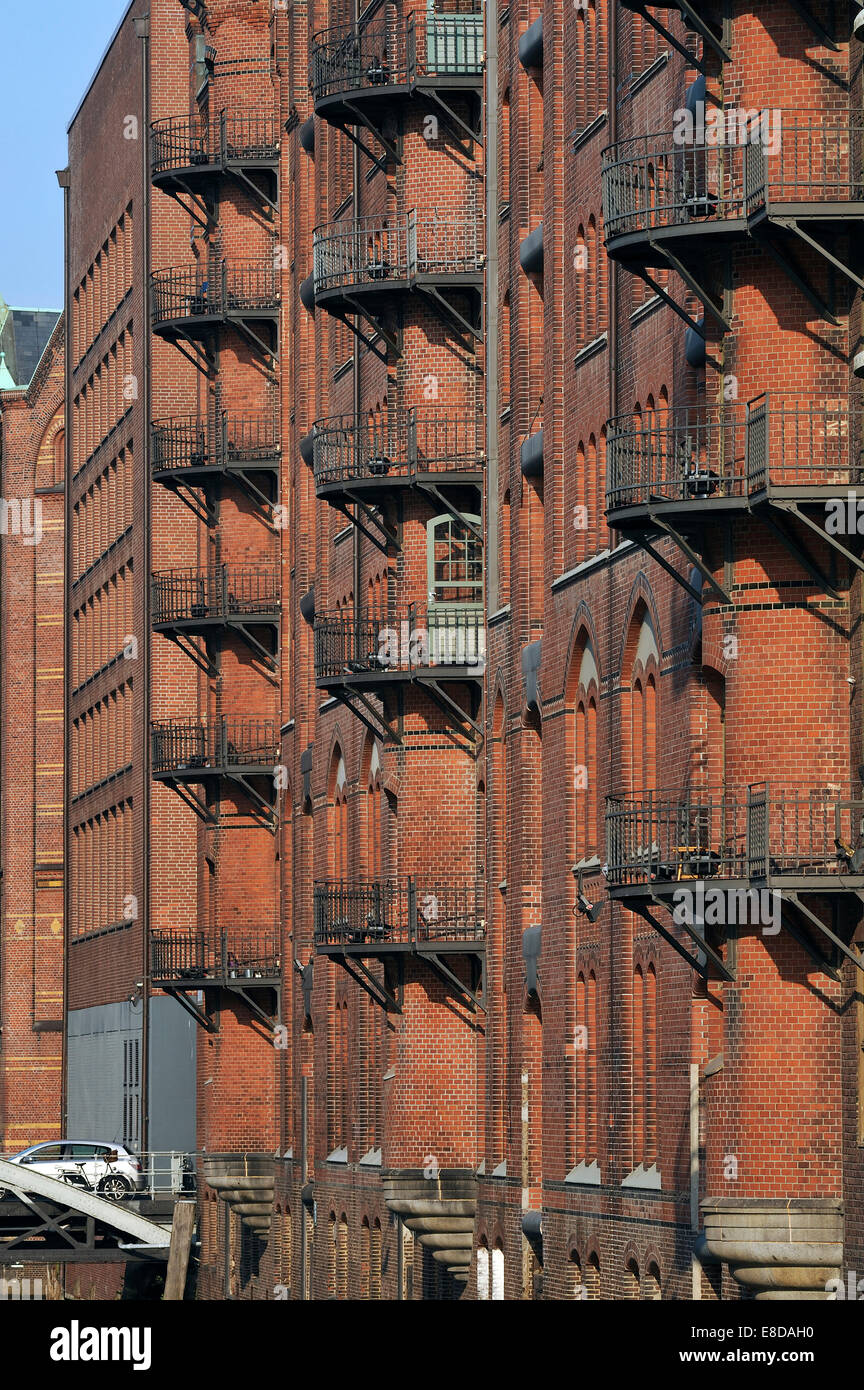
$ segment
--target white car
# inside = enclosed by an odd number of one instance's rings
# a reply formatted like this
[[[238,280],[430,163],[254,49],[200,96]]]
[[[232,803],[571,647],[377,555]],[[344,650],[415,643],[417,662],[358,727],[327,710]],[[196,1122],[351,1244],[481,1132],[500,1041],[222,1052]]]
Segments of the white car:
[[[28,1148],[8,1160],[18,1165],[31,1167],[36,1171],[97,1193],[112,1200],[122,1200],[147,1186],[142,1166],[136,1155],[120,1145],[100,1142],[63,1141],[41,1143]],[[0,1198],[6,1190],[0,1189]]]

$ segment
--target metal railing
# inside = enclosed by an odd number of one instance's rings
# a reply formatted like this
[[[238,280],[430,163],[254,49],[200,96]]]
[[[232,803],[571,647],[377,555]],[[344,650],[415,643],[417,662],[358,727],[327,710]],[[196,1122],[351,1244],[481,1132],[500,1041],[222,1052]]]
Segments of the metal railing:
[[[726,403],[700,407],[666,409],[638,422],[632,415],[610,419],[607,429],[607,455],[608,481],[606,502],[608,511],[656,501],[685,501],[746,495],[745,407]]]
[[[480,471],[484,465],[482,416],[449,417],[415,408],[404,411],[392,411],[376,421],[354,416],[333,417],[316,422],[313,431],[313,468],[316,486],[386,476],[400,478],[419,473]]]
[[[129,1196],[129,1200],[158,1200],[176,1196],[193,1196],[197,1188],[197,1178],[195,1166],[195,1154],[183,1151],[138,1151],[131,1141],[115,1141],[129,1152],[138,1163],[141,1182]],[[67,1166],[72,1170],[69,1176],[75,1186],[87,1188],[95,1177],[97,1184],[100,1178],[116,1170],[118,1164],[100,1159],[89,1161],[82,1159],[78,1163],[74,1160],[58,1160],[58,1167]],[[9,1159],[17,1157],[17,1153],[0,1154],[0,1158]],[[27,1168],[22,1166],[22,1179],[26,1180]],[[69,1180],[63,1173],[57,1172],[56,1176]],[[90,1147],[79,1143],[78,1148]]]
[[[373,216],[322,225],[315,229],[313,241],[313,279],[315,293],[350,285],[412,280],[418,276],[455,276],[479,273],[483,266],[483,230],[479,215],[446,216],[441,214],[411,211],[405,215],[388,217]]]
[[[815,401],[797,400],[765,393],[747,404],[747,467],[748,485],[751,492],[768,487],[851,487],[864,482],[864,410],[838,397]]]
[[[185,468],[207,468],[222,469],[278,459],[281,453],[281,443],[275,418],[255,417],[235,417],[223,412],[208,421],[197,417],[176,418],[153,422],[151,429],[151,456],[153,472],[179,471]]]
[[[174,170],[223,165],[231,163],[277,163],[279,156],[279,125],[274,113],[251,110],[222,110],[208,122],[198,117],[179,116],[159,120],[151,124],[152,139],[151,146],[152,173],[156,175]]]
[[[864,872],[864,795],[860,784],[827,783],[809,790],[766,781],[739,791],[693,788],[684,793],[652,791],[625,797],[606,798],[606,872],[611,886],[709,879],[760,879],[772,876],[825,877]]]
[[[234,568],[224,564],[209,569],[189,568],[154,573],[152,588],[152,619],[155,624],[200,620],[277,614],[280,610],[281,600],[276,566]]]
[[[762,394],[745,404],[719,403],[699,407],[666,409],[640,421],[629,415],[608,421],[606,511],[665,502],[711,501],[726,498],[744,498],[768,488],[847,488],[864,483],[864,411],[841,399],[805,400]]]
[[[716,145],[697,132],[699,143],[681,139],[685,132],[639,135],[620,142],[604,150],[602,176],[605,239],[629,233],[740,219],[773,204],[855,203],[864,197],[862,154],[864,127],[820,112],[780,111],[757,112],[731,109],[724,113],[726,124]]]
[[[152,728],[152,765],[154,773],[209,771],[217,772],[224,768],[242,767],[270,772],[279,764],[279,748],[278,735],[273,721],[253,721],[224,718],[213,721],[185,720],[154,721]]]
[[[174,982],[208,980],[219,982],[231,980],[274,979],[280,976],[281,960],[276,931],[246,930],[226,927],[219,932],[152,930],[150,934],[151,952],[151,976],[154,982]]]
[[[279,277],[273,264],[266,260],[228,265],[225,261],[214,268],[210,279],[199,267],[171,268],[152,273],[152,322],[154,326],[176,319],[221,317],[227,314],[260,311],[277,312],[280,300]]]
[[[466,667],[481,674],[485,666],[486,635],[483,605],[445,605],[441,608],[412,606],[405,610],[385,616],[357,618],[350,614],[324,613],[316,615],[314,625],[316,679],[398,671],[407,673],[452,667]]]
[[[402,880],[366,883],[358,881],[320,881],[314,885],[314,936],[316,945],[365,944],[421,944],[426,942],[481,941],[485,938],[484,895],[483,885],[469,879],[440,882],[437,878],[428,880],[409,877]]]
[[[393,11],[387,20],[376,19],[362,25],[342,23],[313,35],[310,65],[310,86],[314,101],[343,93],[370,90],[383,86],[404,86],[423,77],[472,78],[482,75],[484,60],[483,16],[477,0],[451,0],[449,5],[440,4],[438,13],[411,14],[402,28]]]

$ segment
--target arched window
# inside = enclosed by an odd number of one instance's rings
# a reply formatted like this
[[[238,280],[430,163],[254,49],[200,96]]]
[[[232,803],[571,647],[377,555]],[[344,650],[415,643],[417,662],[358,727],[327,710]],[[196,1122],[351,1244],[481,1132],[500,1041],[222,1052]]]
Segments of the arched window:
[[[572,1249],[569,1259],[571,1275],[572,1298],[580,1300],[586,1297],[586,1293],[581,1262],[578,1252]]]
[[[585,468],[585,502],[587,510],[587,526],[585,536],[586,555],[592,555],[596,550],[600,527],[602,508],[600,481],[598,470],[597,440],[592,433],[589,438]]]
[[[653,1261],[648,1267],[642,1286],[642,1301],[661,1301],[662,1297],[659,1267]]]
[[[431,519],[427,526],[427,559],[429,604],[468,605],[482,604],[483,568],[482,544],[479,537],[447,513]],[[480,527],[480,517],[473,515],[467,518]]]
[[[349,1035],[349,1016],[347,999],[337,999],[334,1005],[331,1022],[331,1050],[329,1111],[331,1123],[330,1144],[332,1150],[347,1149],[349,1140],[349,1109],[351,1041]]]
[[[599,1103],[598,1094],[597,1059],[599,1049],[597,983],[595,971],[579,969],[576,982],[576,1069],[575,1087],[576,1109],[575,1140],[576,1156],[579,1161],[587,1163],[597,1162],[599,1133],[598,1118]]]
[[[657,979],[653,962],[646,966],[640,963],[634,968],[633,1007],[633,1167],[642,1164],[646,1169],[657,1162]]]
[[[499,542],[498,546],[499,556],[498,595],[499,606],[504,607],[510,600],[510,550],[511,540],[510,529],[511,507],[510,490],[506,489],[503,497],[499,521]]]
[[[373,743],[369,763],[367,782],[366,810],[367,854],[367,872],[370,882],[380,881],[383,876],[383,817],[380,755],[377,743]]]
[[[503,1301],[505,1296],[505,1272],[504,1251],[499,1240],[491,1253],[491,1300],[496,1301]]]
[[[336,1236],[337,1243],[336,1250],[336,1297],[340,1300],[348,1300],[348,1271],[349,1255],[348,1224],[346,1215],[343,1213],[338,1224]]]
[[[361,1225],[360,1254],[360,1299],[368,1299],[370,1290],[370,1273],[371,1239],[370,1227],[368,1217],[364,1217]]]
[[[577,230],[575,249],[574,268],[576,277],[575,294],[575,325],[577,346],[584,346],[589,340],[588,324],[589,266],[587,245],[584,225],[580,223]],[[581,66],[576,70],[583,71]]]
[[[328,1291],[335,1298],[337,1291],[337,1225],[335,1212],[331,1211],[328,1220],[327,1265]],[[307,1222],[307,1229],[312,1226],[313,1222]]]
[[[628,1300],[638,1300],[640,1296],[640,1279],[638,1263],[632,1258],[626,1263],[623,1283],[624,1287],[623,1297]]]
[[[632,655],[629,719],[625,725],[629,752],[630,788],[636,795],[657,788],[657,674],[659,663],[659,650],[651,619],[643,604],[635,615],[631,627],[630,647]]]
[[[330,797],[330,825],[329,830],[330,868],[333,878],[343,883],[348,878],[349,853],[348,830],[347,778],[345,764],[341,751],[337,746],[333,756],[331,774]]]
[[[372,1226],[371,1237],[370,1264],[370,1299],[374,1301],[382,1300],[383,1259],[382,1238],[382,1229],[380,1219],[375,1218]]]
[[[490,1296],[490,1267],[489,1250],[485,1244],[481,1244],[476,1251],[476,1271],[477,1297],[479,1301],[488,1301]]]
[[[588,1300],[593,1301],[599,1300],[601,1296],[601,1285],[599,1256],[593,1251],[586,1262],[585,1271],[585,1286]]]
[[[575,682],[574,701],[574,756],[573,783],[575,799],[574,831],[572,849],[576,860],[592,855],[598,849],[597,804],[598,765],[597,760],[597,712],[599,696],[599,675],[592,645],[586,639],[579,657],[577,648],[578,672]]]
[[[61,428],[57,433],[53,443],[54,457],[53,481],[55,486],[63,483],[65,474],[65,431]]]

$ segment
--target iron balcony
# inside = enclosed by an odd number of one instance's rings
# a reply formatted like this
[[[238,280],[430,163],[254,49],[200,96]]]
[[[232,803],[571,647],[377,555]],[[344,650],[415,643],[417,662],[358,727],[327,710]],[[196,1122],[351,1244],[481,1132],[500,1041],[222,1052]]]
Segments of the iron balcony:
[[[320,881],[314,885],[314,936],[316,948],[321,952],[371,954],[388,951],[465,950],[475,953],[485,940],[484,899],[482,887],[475,880],[442,880],[432,876],[418,880],[412,877],[387,881]]]
[[[483,18],[480,5],[469,0],[462,13],[409,15],[403,26],[392,11],[389,19],[334,26],[313,36],[309,77],[316,115],[339,124],[356,120],[358,110],[374,120],[376,113],[422,89],[480,92],[484,63]]]
[[[281,443],[275,417],[256,416],[240,417],[217,410],[209,419],[198,416],[171,418],[153,422],[151,429],[151,463],[153,479],[184,497],[193,496],[192,506],[206,521],[211,514],[194,503],[194,489],[209,490],[227,478],[246,490],[258,505],[271,504],[277,496],[281,453]]]
[[[344,686],[380,688],[394,681],[419,680],[464,682],[481,680],[485,667],[485,623],[483,605],[443,605],[439,608],[414,606],[379,617],[360,618],[337,612],[316,614],[314,624],[316,681],[319,688],[332,689]]]
[[[254,658],[263,661],[271,670],[276,668],[281,604],[276,565],[233,567],[224,564],[205,569],[195,567],[154,573],[152,581],[152,623],[155,630],[168,636],[208,674],[218,676],[219,670],[209,653],[222,634],[229,634],[244,642]],[[202,650],[195,638],[203,638],[205,646]]]
[[[461,417],[446,416],[431,410],[413,408],[407,411],[389,412],[377,422],[358,416],[341,416],[317,421],[312,430],[312,462],[317,496],[323,500],[362,495],[372,500],[393,489],[429,484],[434,487],[449,485],[482,486],[485,462],[482,417],[476,415]]]
[[[666,265],[665,251],[709,238],[725,240],[747,236],[768,220],[782,226],[804,221],[839,223],[864,217],[864,182],[862,166],[862,126],[818,112],[769,111],[777,137],[776,153],[764,138],[762,112],[730,109],[719,113],[725,123],[716,138],[695,126],[692,139],[685,130],[631,137],[604,150],[602,174],[604,234],[610,256]]]
[[[606,798],[606,874],[612,896],[668,895],[682,884],[702,879],[746,887],[752,880],[777,888],[813,892],[842,892],[864,889],[864,793],[860,784],[827,783],[816,787],[789,786],[772,781],[752,784],[740,790],[693,788],[683,793],[652,791]]]
[[[212,120],[186,116],[171,117],[151,123],[151,176],[154,184],[168,191],[188,192],[201,182],[235,172],[244,180],[249,173],[257,171],[277,171],[279,162],[280,148],[277,117],[268,111],[242,111],[219,112]]]
[[[152,983],[158,988],[181,984],[188,988],[226,987],[237,981],[247,988],[276,987],[281,981],[280,956],[275,932],[231,929],[213,935],[203,931],[184,931],[154,930],[150,933]]]
[[[278,736],[273,722],[223,718],[210,721],[191,719],[159,721],[152,724],[152,768],[154,777],[174,781],[203,781],[211,778],[256,776],[272,778],[280,761]]]
[[[247,567],[239,568],[222,565],[207,569],[187,568],[153,573],[152,619],[155,630],[171,628],[200,630],[209,625],[230,626],[234,620],[244,624],[278,624],[281,606],[276,566]]]
[[[613,418],[607,425],[608,478],[606,504],[610,525],[624,531],[651,530],[653,521],[671,521],[685,530],[714,524],[721,513],[742,512],[764,501],[818,506],[864,482],[864,447],[861,410],[842,399],[792,399],[764,394],[745,404],[727,403],[656,411],[650,419],[635,420],[632,415]]]
[[[241,998],[254,1016],[270,1030],[279,1016],[282,981],[279,942],[275,931],[226,928],[218,932],[154,930],[150,932],[150,965],[152,985],[174,997],[206,1031],[215,1031],[214,1006],[218,1008],[218,991],[225,991]]]
[[[314,233],[313,284],[316,304],[351,309],[351,296],[357,292],[371,299],[420,288],[433,292],[436,287],[479,294],[482,289],[484,257],[482,220],[477,215],[445,217],[436,213],[412,211],[402,216],[371,216],[318,226]]]
[[[153,332],[168,339],[207,341],[223,327],[242,328],[259,320],[269,324],[278,318],[280,311],[279,277],[272,261],[260,260],[243,264],[222,263],[214,268],[211,279],[197,267],[171,268],[153,273],[151,279]]]

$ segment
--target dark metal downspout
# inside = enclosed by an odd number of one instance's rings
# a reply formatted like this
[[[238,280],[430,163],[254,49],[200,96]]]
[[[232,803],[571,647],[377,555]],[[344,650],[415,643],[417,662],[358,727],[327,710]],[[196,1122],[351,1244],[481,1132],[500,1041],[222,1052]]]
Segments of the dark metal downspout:
[[[142,371],[143,385],[138,410],[143,417],[142,444],[139,453],[143,478],[142,543],[144,562],[143,609],[143,633],[146,644],[146,657],[141,675],[143,721],[142,786],[142,874],[138,907],[143,940],[142,1034],[141,1053],[141,1115],[140,1138],[142,1150],[149,1149],[149,1047],[150,973],[149,920],[151,775],[150,722],[151,547],[150,446],[151,391],[150,296],[151,236],[150,154],[151,150],[149,77],[150,59],[150,17],[135,19],[136,36],[141,40],[142,140],[143,241],[142,254],[142,291],[144,330],[142,337]]]
[[[62,991],[63,1023],[61,1057],[61,1133],[67,1133],[68,1093],[67,1077],[68,1045],[69,880],[69,853],[70,847],[67,810],[71,801],[69,693],[69,681],[71,669],[71,626],[67,617],[67,598],[71,588],[71,494],[72,472],[71,393],[72,372],[71,349],[71,307],[69,266],[70,254],[70,170],[69,166],[57,172],[58,185],[63,189],[64,205],[64,457],[64,621],[63,625],[64,677],[63,756],[64,813],[63,838],[63,978]]]
[[[499,326],[498,292],[499,252],[498,244],[499,148],[498,117],[498,75],[499,30],[497,8],[488,3],[484,6],[486,31],[485,40],[484,129],[486,193],[486,273],[484,303],[486,401],[486,515],[485,538],[487,585],[487,615],[500,607],[499,580],[499,393],[498,348]]]

